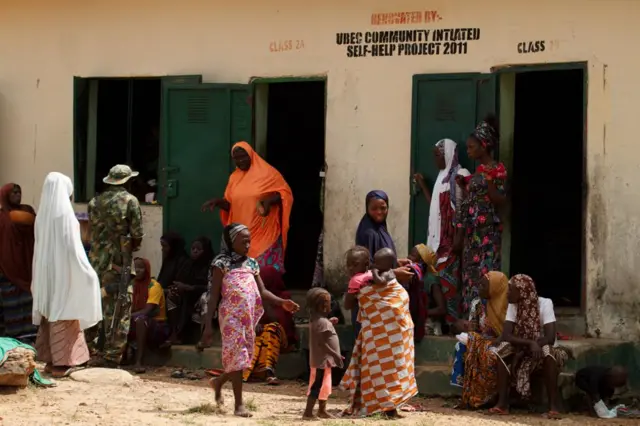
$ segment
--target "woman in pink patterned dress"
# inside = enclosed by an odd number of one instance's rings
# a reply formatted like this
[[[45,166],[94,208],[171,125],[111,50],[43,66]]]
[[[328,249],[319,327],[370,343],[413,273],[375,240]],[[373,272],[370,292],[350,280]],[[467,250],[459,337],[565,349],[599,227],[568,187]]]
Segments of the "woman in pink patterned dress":
[[[247,256],[250,246],[251,238],[249,230],[245,225],[233,223],[224,228],[221,252],[213,261],[210,276],[211,291],[205,321],[202,344],[209,346],[213,332],[212,326],[213,314],[217,308],[222,340],[222,361],[224,374],[210,382],[215,392],[215,398],[219,406],[223,404],[221,388],[227,381],[231,379],[234,394],[235,404],[234,415],[242,417],[252,416],[243,405],[242,394],[243,371],[251,366],[255,340],[255,329],[264,312],[262,300],[285,309],[290,312],[296,312],[300,307],[291,300],[284,300],[267,291],[259,275],[260,270],[257,260]]]

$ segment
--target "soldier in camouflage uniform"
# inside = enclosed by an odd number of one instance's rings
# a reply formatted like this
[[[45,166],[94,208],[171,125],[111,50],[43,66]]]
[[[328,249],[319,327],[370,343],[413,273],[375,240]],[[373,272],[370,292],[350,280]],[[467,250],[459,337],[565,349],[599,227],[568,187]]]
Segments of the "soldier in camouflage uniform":
[[[138,250],[143,236],[141,208],[138,199],[126,190],[125,185],[132,178],[139,175],[128,166],[124,165],[115,165],[102,181],[109,185],[105,191],[92,199],[89,204],[88,210],[91,232],[91,246],[89,258],[100,279],[103,298],[103,321],[99,331],[100,335],[98,348],[105,360],[120,363],[124,354],[129,328],[131,295],[129,294],[128,302],[129,306],[125,306],[124,313],[118,325],[113,329],[114,336],[105,336],[105,332],[112,322],[115,305],[118,295],[118,285],[122,277],[123,258],[121,244],[121,237],[129,237],[132,251]]]

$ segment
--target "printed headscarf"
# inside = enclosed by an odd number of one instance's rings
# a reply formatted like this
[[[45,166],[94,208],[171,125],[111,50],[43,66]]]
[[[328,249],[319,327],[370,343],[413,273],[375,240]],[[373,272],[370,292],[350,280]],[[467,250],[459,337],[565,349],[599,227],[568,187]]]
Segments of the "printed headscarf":
[[[495,332],[499,336],[502,332],[508,305],[508,278],[504,273],[497,271],[492,271],[484,275],[489,284],[489,298],[486,303],[487,321],[489,325]]]
[[[435,266],[437,261],[436,253],[434,251],[424,244],[419,244],[415,246],[417,251],[425,265],[427,270],[432,273],[436,274]]]
[[[539,308],[538,297],[534,282],[531,277],[523,274],[518,274],[511,278],[510,283],[519,289],[520,296],[517,306],[516,322],[514,326],[514,334],[520,338],[535,341],[541,336],[540,313]],[[537,361],[532,357],[527,355],[522,359],[515,372],[516,391],[525,398],[531,396],[531,389],[530,378],[537,365]],[[543,356],[550,355],[550,346],[542,346]]]
[[[231,223],[224,228],[221,242],[220,253],[213,259],[212,266],[217,267],[223,271],[226,272],[241,264],[246,259],[246,255],[241,255],[233,251],[233,243],[241,231],[248,230],[248,227],[242,224],[236,223]]]
[[[356,245],[365,247],[369,250],[371,263],[373,260],[373,255],[379,250],[383,248],[391,248],[396,254],[396,249],[393,241],[387,229],[386,219],[381,223],[376,223],[368,213],[368,206],[370,201],[374,199],[379,199],[385,201],[389,206],[389,199],[386,193],[380,190],[375,190],[368,193],[365,200],[365,214],[359,224],[356,234]]]
[[[534,281],[527,275],[521,274],[517,274],[510,279],[509,283],[514,286],[519,290],[520,296],[517,306],[517,313],[516,320],[513,331],[515,335],[522,339],[537,341],[540,335],[540,316],[537,291],[536,290]]]
[[[491,149],[495,148],[498,142],[498,131],[491,125],[486,121],[481,121],[474,130],[472,134],[477,140],[479,140],[483,147]]]

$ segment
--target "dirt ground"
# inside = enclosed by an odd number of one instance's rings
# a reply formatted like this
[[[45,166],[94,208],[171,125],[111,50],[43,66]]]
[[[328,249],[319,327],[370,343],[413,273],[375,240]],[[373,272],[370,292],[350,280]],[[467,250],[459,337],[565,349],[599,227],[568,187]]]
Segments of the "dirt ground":
[[[211,424],[285,426],[302,424],[327,426],[356,425],[402,425],[435,426],[458,425],[471,423],[482,426],[499,425],[538,425],[552,423],[562,425],[633,425],[635,421],[600,421],[583,416],[567,415],[563,420],[553,421],[544,420],[538,415],[517,414],[498,418],[449,408],[453,403],[439,399],[415,399],[411,403],[427,408],[426,412],[402,413],[404,418],[397,420],[384,420],[379,418],[359,419],[341,419],[310,422],[302,422],[300,418],[305,402],[306,384],[297,382],[285,382],[275,388],[261,384],[249,384],[245,386],[245,403],[254,415],[252,419],[240,419],[233,416],[233,398],[228,384],[225,390],[225,406],[222,411],[213,405],[213,395],[207,384],[206,377],[200,380],[170,379],[170,370],[160,369],[142,376],[129,384],[100,385],[77,382],[70,379],[59,380],[57,387],[47,389],[31,387],[19,390],[0,389],[0,425],[119,425],[200,425]],[[346,405],[346,392],[334,391],[329,404],[332,412],[337,415]]]

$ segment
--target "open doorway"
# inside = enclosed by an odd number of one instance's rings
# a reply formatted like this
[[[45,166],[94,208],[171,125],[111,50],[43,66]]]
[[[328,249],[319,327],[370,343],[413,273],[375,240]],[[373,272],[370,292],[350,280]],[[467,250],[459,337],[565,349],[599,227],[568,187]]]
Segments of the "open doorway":
[[[288,233],[288,244],[285,256],[285,274],[284,278],[287,288],[306,289],[311,287],[318,245],[318,239],[323,227],[323,216],[321,204],[323,178],[321,174],[325,163],[325,99],[326,81],[302,81],[256,84],[256,109],[262,105],[262,112],[256,111],[256,146],[261,155],[282,174],[293,192],[294,202],[290,220],[290,229]]]
[[[510,274],[524,273],[534,278],[540,296],[551,298],[557,307],[580,307],[582,298],[583,231],[585,162],[584,128],[585,82],[583,69],[523,72],[515,74],[515,117],[513,127],[513,159],[511,174],[511,235]]]

